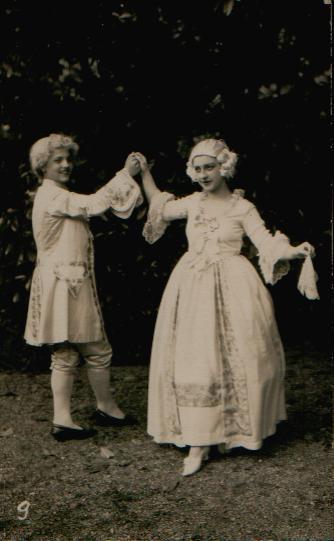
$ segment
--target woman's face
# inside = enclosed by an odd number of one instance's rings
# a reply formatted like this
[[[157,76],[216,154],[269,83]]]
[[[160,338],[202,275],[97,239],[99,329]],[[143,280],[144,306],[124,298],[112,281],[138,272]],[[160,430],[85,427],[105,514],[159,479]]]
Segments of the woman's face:
[[[46,179],[47,178],[56,182],[65,184],[69,181],[71,173],[73,169],[73,161],[70,152],[66,149],[60,148],[54,150],[49,159],[46,166],[44,175]]]
[[[193,167],[195,172],[195,176],[193,180],[197,182],[201,186],[204,191],[210,192],[214,192],[220,188],[224,182],[224,180],[220,173],[220,163],[213,157],[204,155],[200,156],[196,156],[193,160]]]

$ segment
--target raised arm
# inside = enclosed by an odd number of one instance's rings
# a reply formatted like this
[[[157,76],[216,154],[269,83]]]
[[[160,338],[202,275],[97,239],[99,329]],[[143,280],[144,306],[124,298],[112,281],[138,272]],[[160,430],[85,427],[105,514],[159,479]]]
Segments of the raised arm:
[[[184,197],[176,200],[174,195],[168,192],[161,192],[158,188],[149,170],[146,158],[138,151],[135,155],[140,165],[144,191],[149,203],[149,209],[146,223],[144,224],[143,235],[148,242],[152,244],[162,236],[170,222],[174,220],[187,218],[188,212],[189,197]]]
[[[140,168],[142,178],[143,188],[147,199],[150,204],[152,200],[155,195],[156,195],[160,192],[150,172],[147,161],[144,155],[138,152],[137,151],[134,155],[138,161]]]
[[[142,203],[142,196],[139,187],[132,177],[139,172],[139,168],[138,161],[131,154],[126,160],[124,168],[120,171],[108,182],[93,194],[88,195],[80,194],[63,190],[59,190],[48,208],[48,213],[54,216],[67,216],[75,218],[82,217],[86,218],[91,216],[103,214],[106,210],[111,209],[114,214],[121,218],[128,218],[135,207]]]

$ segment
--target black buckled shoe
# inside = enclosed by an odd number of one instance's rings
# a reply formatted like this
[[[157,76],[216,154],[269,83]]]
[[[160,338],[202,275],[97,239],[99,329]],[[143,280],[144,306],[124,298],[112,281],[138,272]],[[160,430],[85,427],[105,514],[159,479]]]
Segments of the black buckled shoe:
[[[130,426],[138,423],[137,422],[136,419],[130,415],[127,415],[123,418],[117,418],[106,413],[98,409],[93,413],[93,418],[95,422],[98,426],[111,427],[119,427]]]
[[[56,440],[61,442],[69,440],[81,440],[89,438],[97,434],[97,431],[94,429],[84,429],[86,428],[77,429],[55,424],[54,423],[51,432],[51,434]]]

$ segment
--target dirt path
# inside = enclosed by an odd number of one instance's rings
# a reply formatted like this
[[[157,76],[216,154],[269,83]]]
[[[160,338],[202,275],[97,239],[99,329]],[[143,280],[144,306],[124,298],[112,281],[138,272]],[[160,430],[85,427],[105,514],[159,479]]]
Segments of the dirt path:
[[[198,475],[183,479],[179,474],[182,465],[183,451],[169,446],[157,446],[145,433],[147,385],[147,367],[113,367],[113,383],[122,406],[138,418],[139,426],[120,429],[100,428],[97,436],[88,441],[57,443],[49,436],[51,405],[48,373],[36,374],[0,373],[1,424],[0,428],[1,462],[0,541],[281,541],[323,541],[333,539],[334,530],[330,507],[331,485],[331,436],[330,371],[328,358],[316,352],[288,351],[287,392],[289,421],[280,425],[277,435],[267,440],[260,452],[236,450],[226,457],[220,457],[217,451]],[[75,389],[76,419],[85,424],[95,406],[86,378],[85,371],[81,370]],[[107,447],[112,452],[110,458],[101,455],[101,447]]]

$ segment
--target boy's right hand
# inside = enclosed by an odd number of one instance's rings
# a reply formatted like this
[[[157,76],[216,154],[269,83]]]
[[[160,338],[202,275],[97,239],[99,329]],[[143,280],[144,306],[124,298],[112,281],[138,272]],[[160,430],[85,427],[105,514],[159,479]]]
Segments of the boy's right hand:
[[[136,153],[132,152],[132,153],[128,155],[127,159],[126,159],[124,167],[132,177],[136,175],[141,171],[141,167],[138,158],[136,157]]]

